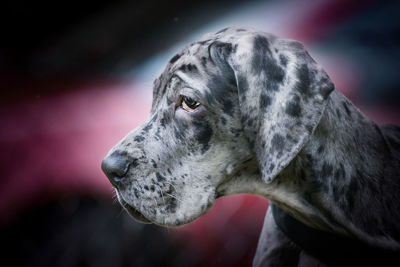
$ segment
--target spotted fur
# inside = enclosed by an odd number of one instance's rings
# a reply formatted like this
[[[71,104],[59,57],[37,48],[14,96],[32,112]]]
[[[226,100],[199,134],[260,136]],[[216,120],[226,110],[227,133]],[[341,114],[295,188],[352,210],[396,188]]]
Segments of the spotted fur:
[[[249,28],[227,28],[215,33],[209,34],[188,46],[171,58],[165,70],[154,83],[152,109],[148,120],[130,133],[110,151],[109,155],[123,154],[129,167],[120,179],[116,189],[118,198],[128,211],[134,210],[153,223],[165,226],[175,226],[188,223],[205,213],[213,204],[217,197],[239,193],[257,194],[268,198],[289,214],[309,227],[354,238],[366,243],[391,250],[400,250],[400,196],[399,153],[400,129],[394,126],[379,127],[365,116],[335,88],[327,74],[310,56],[300,42],[281,38]],[[263,230],[254,264],[269,266],[289,259],[281,255],[301,253],[298,247],[291,251],[290,240],[282,234],[268,215]],[[181,95],[189,96],[202,104],[195,112],[189,113],[181,108],[178,102]],[[280,254],[275,252],[279,247],[285,248]]]

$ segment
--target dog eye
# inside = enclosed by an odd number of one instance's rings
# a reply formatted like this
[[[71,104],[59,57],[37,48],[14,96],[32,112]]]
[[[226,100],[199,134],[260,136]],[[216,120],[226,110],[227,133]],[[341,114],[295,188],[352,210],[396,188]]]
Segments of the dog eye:
[[[196,110],[200,105],[200,103],[189,97],[185,96],[181,96],[181,104],[180,106],[185,110],[189,112],[192,112]]]

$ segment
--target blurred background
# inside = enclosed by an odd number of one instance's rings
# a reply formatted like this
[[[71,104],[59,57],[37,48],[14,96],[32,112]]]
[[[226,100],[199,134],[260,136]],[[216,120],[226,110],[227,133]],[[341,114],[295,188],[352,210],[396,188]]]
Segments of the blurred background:
[[[304,43],[310,53],[327,71],[338,89],[351,99],[357,106],[378,124],[391,123],[400,124],[399,108],[400,84],[400,38],[399,1],[357,0],[242,1],[180,0],[160,1],[95,0],[24,1],[3,2],[1,10],[0,75],[0,229],[2,244],[1,259],[11,266],[250,266],[269,201],[256,196],[240,195],[221,198],[207,214],[190,224],[172,229],[139,224],[128,217],[113,197],[113,189],[100,169],[101,161],[111,147],[131,130],[145,120],[150,110],[153,79],[159,75],[170,58],[186,44],[197,39],[203,34],[230,26],[250,26],[284,37],[296,39]]]

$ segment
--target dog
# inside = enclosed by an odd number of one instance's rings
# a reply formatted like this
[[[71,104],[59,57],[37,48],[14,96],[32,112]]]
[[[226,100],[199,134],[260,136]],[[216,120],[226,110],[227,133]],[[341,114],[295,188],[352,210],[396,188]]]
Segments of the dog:
[[[250,28],[232,27],[206,35],[200,40],[189,45],[171,59],[162,74],[154,83],[152,109],[148,120],[130,133],[112,148],[102,163],[102,169],[114,187],[119,201],[131,216],[141,222],[171,227],[189,223],[206,212],[218,197],[240,193],[256,194],[268,198],[270,203],[254,260],[253,266],[328,266],[357,264],[361,266],[399,264],[400,239],[400,128],[393,125],[379,127],[362,113],[338,91],[323,68],[313,60],[300,42],[282,38]]]

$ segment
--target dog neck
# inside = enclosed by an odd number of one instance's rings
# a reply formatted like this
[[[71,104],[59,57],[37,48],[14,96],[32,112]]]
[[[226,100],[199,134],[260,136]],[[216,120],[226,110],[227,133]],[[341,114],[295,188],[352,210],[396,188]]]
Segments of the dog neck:
[[[330,96],[325,111],[319,124],[310,139],[299,153],[283,171],[269,185],[263,182],[255,160],[218,187],[217,191],[221,195],[227,195],[241,193],[247,193],[260,195],[269,199],[298,220],[313,228],[358,238],[372,244],[384,247],[399,248],[400,228],[396,222],[400,221],[400,209],[395,207],[400,201],[400,197],[398,193],[400,188],[399,171],[394,169],[394,158],[390,145],[379,127],[364,115],[347,99],[339,92],[335,90]]]
[[[400,211],[396,206],[400,201],[399,193],[400,185],[398,170],[393,169],[395,159],[390,145],[381,128],[365,116],[347,99],[339,92],[335,90],[331,95],[325,111],[319,124],[309,141],[287,168],[276,178],[276,182],[289,189],[296,197],[291,196],[295,200],[295,209],[290,208],[290,201],[287,205],[285,200],[277,199],[277,204],[297,218],[312,227],[342,234],[354,236],[369,243],[382,246],[400,248],[400,228],[397,223],[400,219]]]

